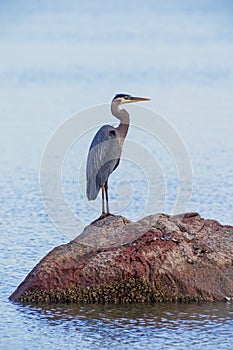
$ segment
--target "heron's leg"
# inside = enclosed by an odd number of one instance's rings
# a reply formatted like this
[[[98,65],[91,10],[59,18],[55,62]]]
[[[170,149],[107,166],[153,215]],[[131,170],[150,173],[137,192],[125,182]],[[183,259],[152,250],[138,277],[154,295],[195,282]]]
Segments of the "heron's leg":
[[[105,213],[104,196],[104,191],[105,187],[106,186],[102,185],[102,215],[106,214]]]
[[[106,208],[107,214],[109,214],[109,210],[108,197],[108,182],[107,180],[104,187],[105,187],[106,202]]]

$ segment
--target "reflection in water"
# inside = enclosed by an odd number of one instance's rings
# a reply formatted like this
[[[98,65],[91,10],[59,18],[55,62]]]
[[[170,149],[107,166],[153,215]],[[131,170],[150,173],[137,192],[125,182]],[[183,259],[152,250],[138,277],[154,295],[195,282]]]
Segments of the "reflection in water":
[[[210,349],[219,344],[219,339],[221,339],[221,345],[222,349],[227,349],[230,344],[230,340],[232,336],[233,316],[233,303],[204,303],[176,304],[164,303],[162,304],[128,305],[63,305],[59,304],[47,305],[36,305],[18,306],[18,310],[28,322],[39,321],[42,327],[46,327],[49,331],[55,334],[66,332],[76,335],[76,340],[80,341],[84,348],[95,344],[96,348],[104,348],[117,346],[120,349],[128,349],[136,342],[139,349],[146,346],[152,349],[166,347],[175,347],[179,346],[180,349],[195,348],[195,346],[200,349],[204,346]]]

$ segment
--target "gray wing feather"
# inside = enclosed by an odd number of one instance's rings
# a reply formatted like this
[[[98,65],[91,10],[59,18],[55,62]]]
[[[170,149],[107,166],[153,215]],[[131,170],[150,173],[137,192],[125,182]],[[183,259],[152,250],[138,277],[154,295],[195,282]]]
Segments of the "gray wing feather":
[[[116,130],[110,125],[105,125],[98,131],[94,138],[90,147],[87,160],[86,173],[87,185],[86,192],[88,200],[93,200],[96,198],[101,187],[107,180],[109,176],[112,172],[118,165],[121,154],[121,147],[117,138]]]

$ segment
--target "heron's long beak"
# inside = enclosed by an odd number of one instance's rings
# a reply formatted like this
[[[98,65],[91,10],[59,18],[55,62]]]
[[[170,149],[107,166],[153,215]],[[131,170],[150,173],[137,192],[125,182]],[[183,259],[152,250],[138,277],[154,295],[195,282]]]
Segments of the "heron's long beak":
[[[147,101],[151,100],[150,99],[150,98],[136,97],[132,97],[131,95],[130,100],[126,101],[130,103],[131,102]]]

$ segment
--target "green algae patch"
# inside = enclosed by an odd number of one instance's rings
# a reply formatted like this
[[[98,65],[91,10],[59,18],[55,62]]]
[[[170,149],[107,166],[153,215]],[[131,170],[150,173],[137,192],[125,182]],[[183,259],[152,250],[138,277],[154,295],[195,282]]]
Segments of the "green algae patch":
[[[101,304],[112,303],[118,304],[127,303],[133,303],[178,302],[184,302],[199,301],[204,299],[197,296],[191,296],[185,297],[176,293],[172,294],[163,289],[160,283],[157,284],[138,279],[132,279],[125,281],[119,281],[100,286],[90,286],[85,288],[81,286],[70,287],[64,290],[30,291],[26,292],[17,300],[24,303],[103,303]]]

